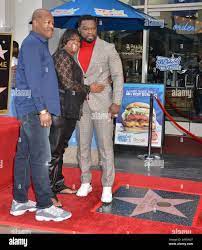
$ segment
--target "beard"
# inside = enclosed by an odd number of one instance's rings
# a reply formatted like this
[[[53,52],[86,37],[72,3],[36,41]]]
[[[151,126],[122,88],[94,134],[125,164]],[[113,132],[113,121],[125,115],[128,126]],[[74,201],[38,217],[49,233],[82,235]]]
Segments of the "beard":
[[[96,40],[96,36],[92,36],[94,37],[86,38],[82,38],[85,42],[90,43],[94,42]]]

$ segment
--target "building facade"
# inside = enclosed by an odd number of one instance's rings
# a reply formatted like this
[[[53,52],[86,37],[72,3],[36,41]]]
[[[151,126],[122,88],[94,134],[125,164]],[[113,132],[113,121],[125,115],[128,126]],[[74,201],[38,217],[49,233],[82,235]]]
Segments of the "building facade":
[[[119,52],[123,62],[125,83],[164,83],[166,88],[166,94],[167,102],[166,107],[179,123],[192,132],[200,136],[202,131],[201,127],[202,101],[202,1],[194,0],[122,0],[122,2],[129,4],[135,8],[145,12],[154,17],[159,21],[159,27],[154,27],[149,31],[137,31],[131,32],[125,31],[113,32],[113,31],[100,34],[105,40],[115,43],[116,47]],[[13,38],[19,42],[20,44],[31,28],[28,24],[34,9],[43,7],[49,9],[53,7],[65,3],[61,0],[0,0],[0,31],[9,31],[13,33]],[[180,58],[180,64],[181,68],[177,70],[159,70],[157,66],[157,56],[168,58]],[[57,46],[60,37],[63,31],[59,29],[56,29],[54,37],[50,42],[50,50],[53,52]],[[166,134],[181,134],[167,120],[166,125]],[[157,25],[152,23],[148,25]]]
[[[149,14],[157,19],[161,28],[153,28],[149,31],[141,31],[131,32],[123,31],[118,34],[118,43],[117,47],[121,50],[122,59],[124,63],[125,81],[130,82],[164,83],[166,88],[166,108],[183,127],[199,136],[202,134],[202,69],[202,1],[194,0],[124,0],[122,1]],[[157,57],[180,58],[180,68],[173,70],[169,70],[159,71],[157,63]],[[183,134],[170,124],[170,122],[166,121],[166,134],[175,134],[179,135]]]

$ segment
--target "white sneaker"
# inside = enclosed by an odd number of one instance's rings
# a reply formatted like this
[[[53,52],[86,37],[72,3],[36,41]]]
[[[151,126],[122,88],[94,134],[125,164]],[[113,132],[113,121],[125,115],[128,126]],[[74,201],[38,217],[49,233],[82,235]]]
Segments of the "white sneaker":
[[[82,183],[76,194],[77,196],[84,197],[88,195],[92,190],[92,185],[91,187],[90,183],[84,183],[83,185]]]
[[[35,218],[37,221],[55,221],[57,222],[62,221],[68,219],[72,216],[72,213],[68,211],[66,211],[60,208],[58,208],[53,205],[51,207],[43,209],[37,209],[36,213]]]
[[[111,203],[112,201],[112,188],[110,187],[103,187],[103,193],[102,191],[101,201],[104,203]]]
[[[28,211],[30,212],[34,212],[38,209],[36,207],[36,202],[34,202],[30,200],[28,200],[28,201],[24,203],[20,203],[14,200],[13,199],[12,204],[10,211],[10,215],[11,214],[15,216],[23,215],[24,213]]]

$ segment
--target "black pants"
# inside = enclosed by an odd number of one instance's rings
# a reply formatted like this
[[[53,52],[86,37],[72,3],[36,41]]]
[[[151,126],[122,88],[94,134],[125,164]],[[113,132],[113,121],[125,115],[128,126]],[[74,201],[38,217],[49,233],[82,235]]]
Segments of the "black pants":
[[[76,125],[77,120],[75,119],[65,119],[67,118],[53,116],[52,121],[49,138],[51,147],[51,157],[52,155],[51,162],[49,168],[49,173],[52,190],[54,194],[60,193],[59,192],[67,187],[65,185],[64,182],[64,177],[62,173],[63,160],[63,156],[65,149],[68,145],[68,142],[71,137]]]

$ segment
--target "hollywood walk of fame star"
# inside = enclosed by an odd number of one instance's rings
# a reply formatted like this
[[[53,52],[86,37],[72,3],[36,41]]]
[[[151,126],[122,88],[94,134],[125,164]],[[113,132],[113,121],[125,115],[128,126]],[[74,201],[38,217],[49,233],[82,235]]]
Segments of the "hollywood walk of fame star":
[[[6,88],[7,87],[0,87],[0,93],[4,91]]]
[[[1,44],[0,46],[0,59],[1,57],[4,61],[5,59],[4,54],[9,50],[3,50]]]
[[[177,209],[176,209],[175,205],[183,204],[184,203],[193,201],[194,200],[182,199],[171,199],[163,198],[153,191],[152,190],[148,190],[144,197],[140,198],[130,197],[113,197],[116,199],[131,203],[137,205],[131,214],[129,215],[130,217],[150,212],[156,212],[157,210],[160,211],[181,217],[183,217],[187,218],[186,216]]]

